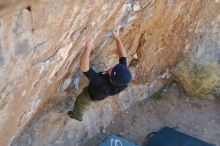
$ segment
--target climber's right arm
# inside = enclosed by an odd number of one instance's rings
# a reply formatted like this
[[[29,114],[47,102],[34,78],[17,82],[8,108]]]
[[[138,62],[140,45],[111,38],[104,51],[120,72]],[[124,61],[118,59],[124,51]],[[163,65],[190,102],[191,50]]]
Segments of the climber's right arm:
[[[122,57],[127,57],[126,49],[125,48],[120,38],[119,33],[119,29],[117,29],[113,31],[113,36],[116,41],[117,45],[117,49],[119,57],[119,58]]]
[[[90,69],[89,64],[89,60],[92,47],[94,39],[93,41],[93,39],[89,39],[86,43],[86,47],[85,47],[84,51],[80,60],[80,70],[81,72],[85,72],[89,71],[89,67]]]

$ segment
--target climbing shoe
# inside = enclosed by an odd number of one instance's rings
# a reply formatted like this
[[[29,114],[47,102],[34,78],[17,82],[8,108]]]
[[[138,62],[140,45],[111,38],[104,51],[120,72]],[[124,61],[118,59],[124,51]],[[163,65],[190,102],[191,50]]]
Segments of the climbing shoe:
[[[68,114],[70,118],[75,119],[79,121],[82,121],[82,117],[76,116],[74,115],[73,111],[68,111]]]

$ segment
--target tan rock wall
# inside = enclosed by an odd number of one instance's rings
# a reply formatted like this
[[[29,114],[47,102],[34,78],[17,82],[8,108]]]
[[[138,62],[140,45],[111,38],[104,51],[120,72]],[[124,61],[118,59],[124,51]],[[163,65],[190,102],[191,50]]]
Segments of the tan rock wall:
[[[215,24],[215,33],[219,34],[219,22],[220,2],[217,0],[209,0],[205,1],[197,0],[141,0],[137,1],[127,0],[90,0],[92,1],[80,0],[76,1],[68,0],[63,1],[59,0],[28,0],[15,2],[3,1],[0,4],[0,42],[0,123],[0,145],[5,145],[10,144],[17,135],[22,134],[13,142],[22,145],[41,145],[54,144],[56,139],[63,139],[59,141],[62,145],[72,141],[77,145],[82,142],[80,138],[88,138],[99,132],[110,123],[116,113],[127,108],[133,103],[148,97],[157,89],[164,85],[169,79],[170,71],[178,62],[191,55],[198,47],[201,41],[205,41],[202,46],[206,46],[209,41],[207,38],[201,39],[199,36],[211,28],[212,23]],[[115,50],[115,44],[111,36],[111,30],[116,27],[122,27],[123,29],[121,36],[123,42],[128,51],[128,61],[132,64],[131,69],[133,73],[134,79],[129,88],[117,97],[112,97],[94,105],[85,115],[85,119],[83,123],[79,123],[69,120],[65,113],[71,105],[73,101],[65,96],[72,95],[72,93],[64,91],[73,78],[76,86],[80,78],[79,92],[88,82],[78,71],[78,65],[85,41],[90,35],[94,35],[95,39],[95,46],[91,60],[91,64],[97,71],[105,70],[115,64],[118,60]],[[219,42],[216,47],[213,45],[209,45],[210,50],[219,51]],[[219,37],[212,37],[213,42],[218,42]],[[136,56],[136,64],[133,56]],[[69,106],[65,106],[68,102]]]

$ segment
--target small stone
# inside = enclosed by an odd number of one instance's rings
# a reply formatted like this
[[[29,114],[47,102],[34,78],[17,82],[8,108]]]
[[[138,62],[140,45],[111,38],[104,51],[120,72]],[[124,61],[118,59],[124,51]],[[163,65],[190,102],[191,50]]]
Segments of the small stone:
[[[138,59],[138,56],[136,52],[133,56],[134,59]]]
[[[22,95],[23,96],[27,95],[26,94],[26,90],[23,90]]]
[[[63,83],[60,88],[62,92],[63,91],[64,91],[71,85],[72,81],[71,77],[70,77],[66,79],[65,79]]]
[[[73,139],[74,137],[74,133],[73,132],[69,132],[67,136],[69,140],[70,139]]]
[[[133,11],[135,11],[135,12],[141,9],[141,7],[139,3],[137,1],[135,4],[134,2]]]
[[[188,32],[192,32],[193,31],[190,27],[188,30]]]
[[[126,132],[122,131],[117,134],[120,136],[124,136],[126,134],[124,133]]]
[[[60,138],[58,138],[55,142],[55,144],[60,145],[62,145],[64,142],[61,136]]]
[[[99,139],[102,137],[99,135],[98,134],[96,138]]]
[[[91,26],[94,27],[96,23],[94,21],[93,23],[92,21]]]
[[[132,122],[132,126],[135,126],[135,122]]]
[[[152,11],[148,11],[147,13],[149,17],[155,16],[154,15],[154,13]]]
[[[167,6],[173,6],[175,2],[174,0],[167,0]]]

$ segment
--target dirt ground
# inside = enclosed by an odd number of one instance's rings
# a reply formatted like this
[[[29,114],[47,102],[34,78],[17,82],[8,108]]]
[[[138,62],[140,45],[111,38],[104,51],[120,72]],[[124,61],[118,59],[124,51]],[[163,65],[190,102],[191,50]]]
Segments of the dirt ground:
[[[126,111],[117,116],[115,120],[111,122],[112,124],[99,135],[92,138],[83,144],[81,146],[96,146],[104,140],[108,135],[113,134],[117,135],[131,141],[138,143],[142,145],[146,145],[147,140],[146,136],[150,133],[156,131],[165,126],[174,127],[179,131],[183,132],[190,135],[205,141],[217,145],[215,146],[220,146],[220,99],[200,99],[191,97],[187,97],[175,84],[173,84],[167,87],[166,87],[164,91],[168,98],[163,100],[147,99],[146,100],[136,104],[131,107]]]

